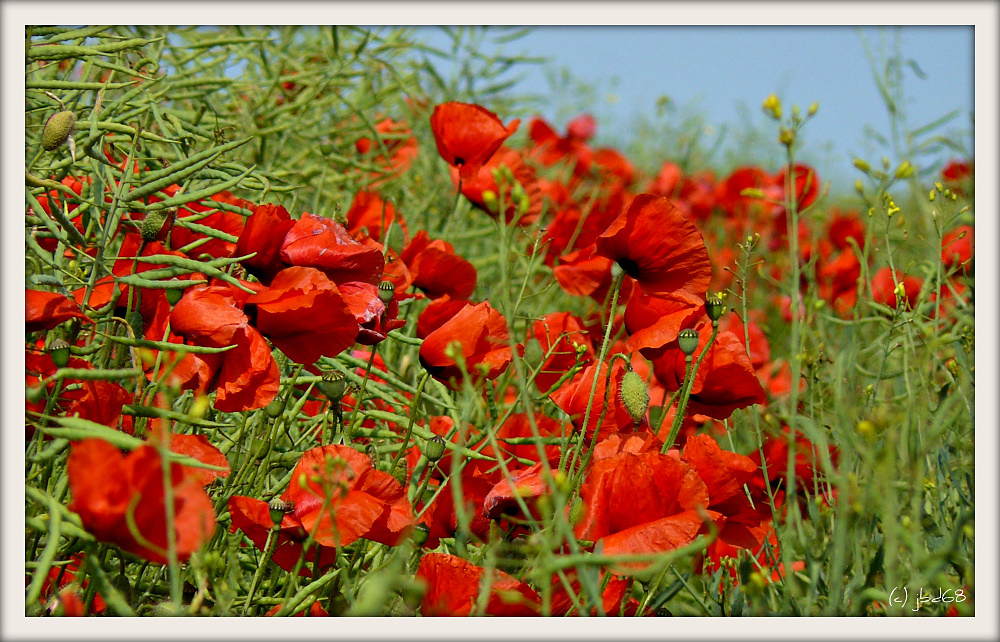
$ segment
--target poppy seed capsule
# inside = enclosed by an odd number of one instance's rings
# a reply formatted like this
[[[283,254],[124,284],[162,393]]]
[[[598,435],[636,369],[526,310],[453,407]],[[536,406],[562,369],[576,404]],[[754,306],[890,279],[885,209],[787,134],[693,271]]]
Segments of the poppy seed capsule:
[[[699,340],[699,336],[698,332],[689,328],[681,331],[678,335],[678,346],[683,353],[689,357],[694,353],[698,346]]]
[[[288,504],[278,497],[275,497],[268,502],[269,514],[273,523],[278,525],[282,520],[284,515],[289,509]]]
[[[426,440],[422,449],[424,456],[431,462],[436,462],[443,457],[445,450],[445,441],[440,435],[436,435],[431,438]]]
[[[166,299],[171,306],[176,305],[180,300],[183,296],[185,290],[181,288],[168,288],[165,292]]]
[[[706,314],[713,322],[717,322],[724,312],[724,307],[721,299],[717,297],[713,296],[707,299],[705,304]]]
[[[324,374],[318,385],[320,389],[328,398],[332,402],[337,403],[342,399],[346,390],[345,377],[344,373],[338,370],[334,370]]]
[[[57,338],[52,341],[49,347],[49,353],[55,366],[58,368],[63,368],[67,366],[70,354],[70,349],[68,343],[64,340],[60,338]]]
[[[637,373],[633,371],[629,371],[624,376],[621,383],[620,393],[623,404],[633,421],[635,425],[640,424],[646,413],[650,400],[647,388],[645,383]]]
[[[61,111],[51,116],[47,121],[43,129],[42,140],[43,149],[47,151],[54,151],[67,141],[76,123],[76,117],[74,113],[70,111]]]
[[[383,280],[378,284],[378,295],[383,304],[388,305],[393,299],[395,290],[395,286],[391,281]]]

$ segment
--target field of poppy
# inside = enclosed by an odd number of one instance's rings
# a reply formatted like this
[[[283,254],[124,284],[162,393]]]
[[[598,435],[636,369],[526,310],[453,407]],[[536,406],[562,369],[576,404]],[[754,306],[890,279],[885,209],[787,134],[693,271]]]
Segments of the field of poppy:
[[[409,29],[317,28],[33,27],[25,33],[25,615],[356,616],[870,616],[975,614],[974,157],[935,130],[908,132],[883,159],[855,159],[855,192],[837,195],[802,157],[802,134],[822,105],[801,108],[761,95],[774,165],[707,161],[679,131],[609,147],[597,144],[599,123],[583,109],[563,124],[544,121],[504,74],[518,59],[472,55],[483,30],[456,30],[452,54],[426,48]],[[468,55],[453,77],[437,73],[435,58]]]

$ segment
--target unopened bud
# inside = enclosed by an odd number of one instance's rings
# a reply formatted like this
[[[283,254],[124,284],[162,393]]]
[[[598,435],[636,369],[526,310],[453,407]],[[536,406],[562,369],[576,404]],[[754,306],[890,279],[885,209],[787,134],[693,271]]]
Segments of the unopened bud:
[[[42,142],[43,149],[47,151],[52,151],[60,147],[69,138],[76,123],[76,115],[70,111],[61,111],[51,116],[47,121],[43,129]]]
[[[867,172],[871,169],[869,164],[864,160],[860,158],[855,158],[853,161],[853,165],[858,169],[863,172]]]
[[[635,425],[639,425],[645,416],[650,400],[646,384],[636,372],[630,370],[623,377],[620,388],[620,393],[623,404]]]
[[[168,288],[165,292],[166,299],[171,306],[176,305],[180,300],[183,297],[184,291],[182,288]]]
[[[142,238],[146,243],[150,242],[163,240],[173,225],[176,217],[177,209],[172,208],[165,210],[155,210],[147,213],[140,226],[140,233]]]
[[[895,176],[899,179],[903,179],[913,175],[915,171],[915,169],[912,164],[908,161],[902,161],[895,171]]]

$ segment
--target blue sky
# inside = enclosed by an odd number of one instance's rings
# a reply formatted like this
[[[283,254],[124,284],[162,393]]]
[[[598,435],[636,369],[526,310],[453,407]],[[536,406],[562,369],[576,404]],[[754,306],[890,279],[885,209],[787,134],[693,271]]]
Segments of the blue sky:
[[[523,81],[511,90],[552,95],[546,72],[565,67],[573,76],[597,88],[595,103],[578,107],[598,117],[598,136],[609,143],[627,141],[635,117],[653,118],[660,97],[669,96],[675,119],[683,114],[700,113],[713,136],[725,125],[730,144],[739,144],[741,132],[752,127],[777,133],[759,106],[773,92],[788,106],[797,103],[804,112],[814,100],[820,108],[805,130],[803,155],[834,183],[835,190],[849,189],[858,175],[850,165],[855,155],[874,161],[890,151],[877,144],[870,131],[890,136],[889,115],[874,79],[864,43],[876,60],[882,61],[898,47],[902,58],[914,64],[903,66],[904,99],[900,108],[909,129],[916,129],[956,110],[960,113],[934,132],[950,135],[972,151],[972,114],[974,107],[974,28],[961,26],[921,26],[884,28],[768,26],[758,27],[558,26],[534,28],[530,34],[502,46],[502,52],[549,58],[547,65],[522,67]],[[557,95],[541,115],[561,126],[568,119]],[[438,46],[450,41],[438,28],[421,28],[419,38]]]

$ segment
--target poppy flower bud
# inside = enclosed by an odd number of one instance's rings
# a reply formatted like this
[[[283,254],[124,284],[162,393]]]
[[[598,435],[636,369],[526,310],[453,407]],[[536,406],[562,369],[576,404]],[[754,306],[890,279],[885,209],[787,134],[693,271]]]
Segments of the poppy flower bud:
[[[690,357],[695,351],[697,349],[699,341],[699,336],[698,332],[689,328],[680,332],[677,337],[678,339],[678,345],[680,349],[685,355]]]
[[[184,292],[182,288],[168,288],[165,292],[166,299],[171,306],[176,305],[180,300],[183,296]]]
[[[276,525],[281,522],[285,513],[289,511],[289,508],[288,504],[278,497],[275,497],[268,502],[269,514],[273,523]]]
[[[60,338],[57,338],[52,341],[49,347],[49,352],[53,362],[57,368],[62,368],[67,366],[70,353],[70,348],[66,341]]]
[[[272,401],[265,406],[264,410],[268,417],[274,419],[281,415],[284,405],[283,400],[279,397],[275,397]]]
[[[414,543],[420,546],[426,542],[429,536],[429,528],[426,524],[420,523],[412,530],[412,536]]]
[[[172,208],[167,210],[155,210],[147,213],[140,226],[140,234],[145,243],[162,240],[170,230],[176,218],[176,209]]]
[[[635,372],[631,370],[624,375],[621,384],[620,391],[622,402],[633,421],[635,425],[640,424],[647,411],[650,399],[646,385],[640,376]]]
[[[426,440],[422,449],[424,456],[431,462],[436,462],[443,457],[445,450],[445,441],[440,435],[436,435],[431,438]]]
[[[46,391],[46,387],[42,384],[37,386],[26,386],[25,391],[25,397],[27,401],[33,404],[38,403],[45,397]]]
[[[395,290],[395,286],[391,281],[383,280],[378,284],[378,295],[383,304],[388,305],[393,299]]]
[[[339,403],[345,393],[346,389],[345,376],[343,372],[336,370],[325,373],[318,385],[320,389],[328,398],[332,402]]]
[[[707,299],[705,305],[707,315],[713,322],[717,322],[722,315],[725,309],[721,300],[719,297],[712,296]]]
[[[53,151],[60,147],[69,138],[76,123],[76,115],[70,111],[61,111],[51,116],[47,121],[43,129],[42,142],[43,149],[47,151]]]

